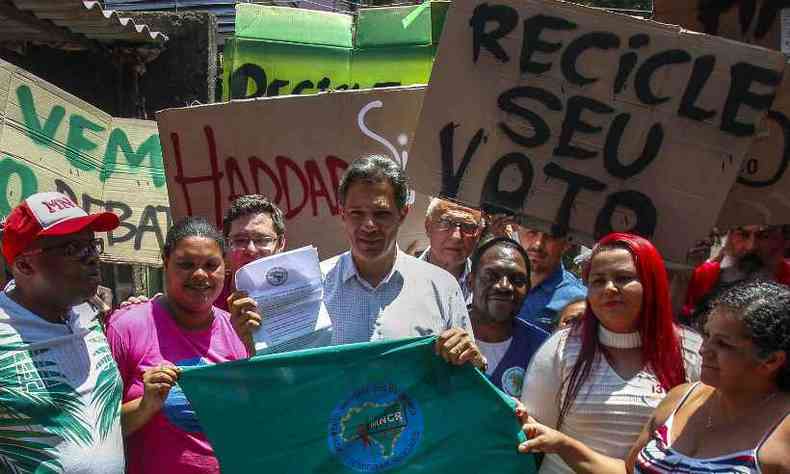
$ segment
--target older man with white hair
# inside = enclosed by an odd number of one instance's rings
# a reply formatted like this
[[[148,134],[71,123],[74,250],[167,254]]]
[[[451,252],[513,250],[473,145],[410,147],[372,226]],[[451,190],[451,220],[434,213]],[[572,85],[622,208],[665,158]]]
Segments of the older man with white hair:
[[[430,247],[423,252],[419,258],[446,270],[456,278],[462,290],[467,305],[471,303],[472,297],[472,292],[469,285],[469,276],[471,268],[470,257],[476,246],[482,230],[482,216],[480,211],[459,205],[450,201],[437,198],[432,198],[426,213],[425,224],[426,233],[430,242]]]

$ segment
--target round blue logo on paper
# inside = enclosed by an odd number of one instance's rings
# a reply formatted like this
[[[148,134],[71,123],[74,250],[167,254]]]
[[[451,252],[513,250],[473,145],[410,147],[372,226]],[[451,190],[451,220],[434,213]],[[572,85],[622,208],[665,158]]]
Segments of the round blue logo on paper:
[[[372,384],[355,391],[350,397],[338,404],[330,415],[329,426],[329,449],[345,466],[359,472],[374,473],[401,466],[417,448],[423,434],[423,417],[418,405],[407,394],[400,392],[394,384]]]
[[[273,286],[279,286],[283,284],[287,281],[288,277],[288,273],[287,269],[280,267],[273,267],[267,272],[265,277],[268,283]]]
[[[522,367],[515,366],[508,369],[504,372],[501,378],[501,384],[503,391],[512,396],[518,398],[520,398],[524,381],[525,371]]]

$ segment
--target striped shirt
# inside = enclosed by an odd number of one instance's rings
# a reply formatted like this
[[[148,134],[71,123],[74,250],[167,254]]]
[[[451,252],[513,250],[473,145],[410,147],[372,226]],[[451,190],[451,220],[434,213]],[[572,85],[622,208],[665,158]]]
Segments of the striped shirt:
[[[624,459],[647,421],[666,394],[652,370],[646,367],[628,380],[622,379],[602,356],[592,366],[590,374],[564,420],[561,431],[598,452],[614,458]],[[570,329],[564,329],[554,334],[536,353],[527,371],[521,398],[529,413],[540,422],[552,428],[556,428],[564,393],[559,393],[562,382],[569,374],[578,357],[581,347],[581,337],[570,334]],[[698,381],[701,361],[698,351],[701,344],[701,336],[684,328],[682,334],[683,355],[688,380]],[[541,467],[540,473],[574,473],[557,454],[548,454]]]
[[[634,469],[634,474],[645,473],[657,474],[670,473],[718,473],[749,474],[761,472],[757,455],[759,450],[783,419],[764,435],[762,439],[754,449],[740,451],[720,456],[705,458],[695,458],[682,454],[671,447],[671,434],[674,417],[679,408],[683,405],[690,395],[699,384],[698,383],[691,386],[673,412],[664,423],[654,431],[650,439],[637,457]]]
[[[437,335],[450,328],[462,328],[471,334],[471,325],[463,294],[455,278],[443,269],[408,255],[398,250],[393,267],[388,275],[374,288],[357,273],[350,251],[321,262],[321,269],[324,276],[324,302],[333,325],[332,344],[341,344],[431,335]]]

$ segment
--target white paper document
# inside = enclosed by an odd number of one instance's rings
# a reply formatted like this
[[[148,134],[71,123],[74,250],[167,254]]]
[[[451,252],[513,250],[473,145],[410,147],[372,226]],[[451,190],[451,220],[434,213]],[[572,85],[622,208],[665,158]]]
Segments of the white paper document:
[[[235,276],[236,288],[247,292],[258,303],[258,310],[262,317],[261,326],[253,335],[257,353],[274,353],[328,345],[331,340],[331,322],[323,302],[323,286],[317,250],[312,245],[274,255],[251,262],[238,270]]]

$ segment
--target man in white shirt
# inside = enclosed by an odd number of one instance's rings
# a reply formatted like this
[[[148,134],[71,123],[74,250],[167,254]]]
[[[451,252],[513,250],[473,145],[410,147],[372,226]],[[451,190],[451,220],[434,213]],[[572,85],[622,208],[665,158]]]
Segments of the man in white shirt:
[[[0,294],[0,436],[0,472],[56,472],[84,474],[119,474],[124,472],[124,455],[120,419],[123,386],[94,309],[85,301],[96,294],[100,279],[99,256],[103,248],[102,240],[96,239],[94,233],[112,230],[119,225],[119,218],[110,212],[88,215],[67,197],[59,193],[47,192],[32,195],[11,211],[3,226],[2,251],[14,277]]]
[[[341,180],[338,194],[341,205],[341,217],[351,250],[322,262],[321,266],[324,277],[324,300],[333,325],[333,344],[341,344],[437,334],[437,353],[451,363],[462,364],[470,361],[483,368],[485,361],[474,342],[464,297],[456,279],[445,270],[405,254],[396,245],[397,233],[409,210],[407,203],[409,191],[405,172],[391,159],[380,156],[369,156],[353,161]]]
[[[469,286],[469,277],[471,266],[470,257],[478,242],[482,229],[482,217],[481,212],[440,198],[432,198],[426,213],[425,228],[431,246],[423,252],[419,258],[442,268],[450,273],[458,280],[467,305],[472,303],[472,293]]]

